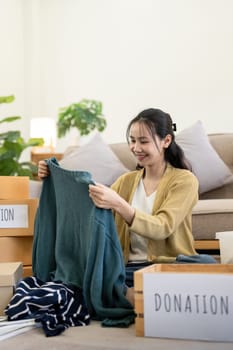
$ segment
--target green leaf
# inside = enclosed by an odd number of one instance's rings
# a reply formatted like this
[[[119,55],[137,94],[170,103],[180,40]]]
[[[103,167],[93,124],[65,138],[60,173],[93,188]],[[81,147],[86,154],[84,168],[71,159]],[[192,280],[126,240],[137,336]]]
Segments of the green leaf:
[[[88,135],[91,131],[96,129],[101,132],[106,128],[107,123],[102,113],[102,102],[94,100],[82,99],[80,102],[72,104],[66,107],[59,108],[57,127],[57,132],[59,138],[65,135],[70,129],[74,127],[78,129],[81,135]]]
[[[13,121],[21,119],[21,117],[19,116],[10,116],[12,117],[7,117],[1,120],[0,119],[0,123],[9,122],[13,122]]]
[[[4,146],[7,151],[7,152],[11,152],[12,156],[12,158],[19,159],[23,149],[23,147],[20,143],[14,142],[5,141],[4,144]]]
[[[14,95],[9,95],[11,96],[6,96],[0,97],[0,103],[9,103],[13,102],[15,98]]]
[[[18,163],[13,159],[6,159],[4,160],[0,160],[0,174],[3,176],[14,176],[16,173],[15,169],[17,169],[17,165]]]
[[[9,132],[1,133],[0,136],[0,142],[1,140],[10,141],[17,141],[20,137],[20,132],[18,131],[7,131]]]
[[[36,165],[31,162],[19,162],[22,152],[28,147],[37,146],[41,146],[44,142],[43,138],[32,138],[27,141],[25,141],[21,135],[20,131],[16,130],[11,130],[1,133],[0,134],[0,176],[29,176],[31,179],[36,174],[38,169]],[[0,123],[6,123],[13,122],[22,118],[19,116],[11,116],[0,120]],[[14,100],[14,96],[0,97],[0,103],[9,103]]]
[[[27,143],[28,148],[29,147],[34,146],[43,146],[44,144],[44,139],[42,138],[30,138]]]
[[[20,176],[29,176],[29,178],[33,178],[33,174],[37,174],[38,170],[38,167],[34,164],[30,162],[23,162],[18,164],[17,174]]]

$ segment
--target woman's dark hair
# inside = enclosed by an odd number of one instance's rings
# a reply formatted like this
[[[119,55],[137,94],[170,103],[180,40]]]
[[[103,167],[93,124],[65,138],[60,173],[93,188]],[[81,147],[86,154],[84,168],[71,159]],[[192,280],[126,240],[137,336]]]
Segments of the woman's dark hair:
[[[185,158],[184,153],[180,146],[175,142],[175,138],[174,131],[176,131],[176,126],[173,122],[170,115],[166,113],[159,109],[150,108],[142,111],[134,118],[130,122],[128,126],[126,131],[126,135],[128,143],[129,143],[130,130],[131,126],[135,123],[141,123],[147,127],[153,138],[156,144],[155,134],[161,139],[164,139],[169,133],[172,137],[172,140],[168,148],[165,149],[165,160],[173,166],[177,168],[191,170],[191,167],[187,159]]]

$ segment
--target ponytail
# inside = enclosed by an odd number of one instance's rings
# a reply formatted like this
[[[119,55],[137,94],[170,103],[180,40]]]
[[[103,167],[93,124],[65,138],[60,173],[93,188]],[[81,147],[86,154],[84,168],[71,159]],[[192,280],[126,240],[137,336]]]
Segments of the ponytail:
[[[182,169],[186,169],[191,171],[191,165],[185,156],[182,148],[176,143],[174,139],[173,139],[171,143],[167,149],[165,149],[165,160],[173,166],[173,167]]]

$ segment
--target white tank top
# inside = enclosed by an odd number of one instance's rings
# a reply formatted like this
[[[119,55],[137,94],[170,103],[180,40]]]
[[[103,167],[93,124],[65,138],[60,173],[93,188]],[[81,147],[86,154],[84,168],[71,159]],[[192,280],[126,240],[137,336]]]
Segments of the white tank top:
[[[132,231],[130,231],[130,247],[129,262],[142,262],[147,261],[147,249],[148,239],[145,238],[140,235],[139,235]],[[152,195],[147,196],[144,187],[142,179],[141,179],[133,197],[132,204],[133,207],[148,214],[152,214],[152,210],[156,194],[156,191],[151,194]]]

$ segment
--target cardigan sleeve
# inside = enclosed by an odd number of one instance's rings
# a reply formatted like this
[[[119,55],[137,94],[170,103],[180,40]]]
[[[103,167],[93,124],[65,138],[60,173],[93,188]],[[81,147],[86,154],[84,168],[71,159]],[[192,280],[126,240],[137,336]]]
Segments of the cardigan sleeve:
[[[158,189],[155,201],[154,203],[152,215],[136,210],[134,219],[129,229],[140,235],[153,240],[161,240],[165,239],[174,233],[182,222],[189,221],[191,220],[192,210],[198,199],[198,182],[195,176],[190,171],[183,171],[168,181],[164,181]]]

